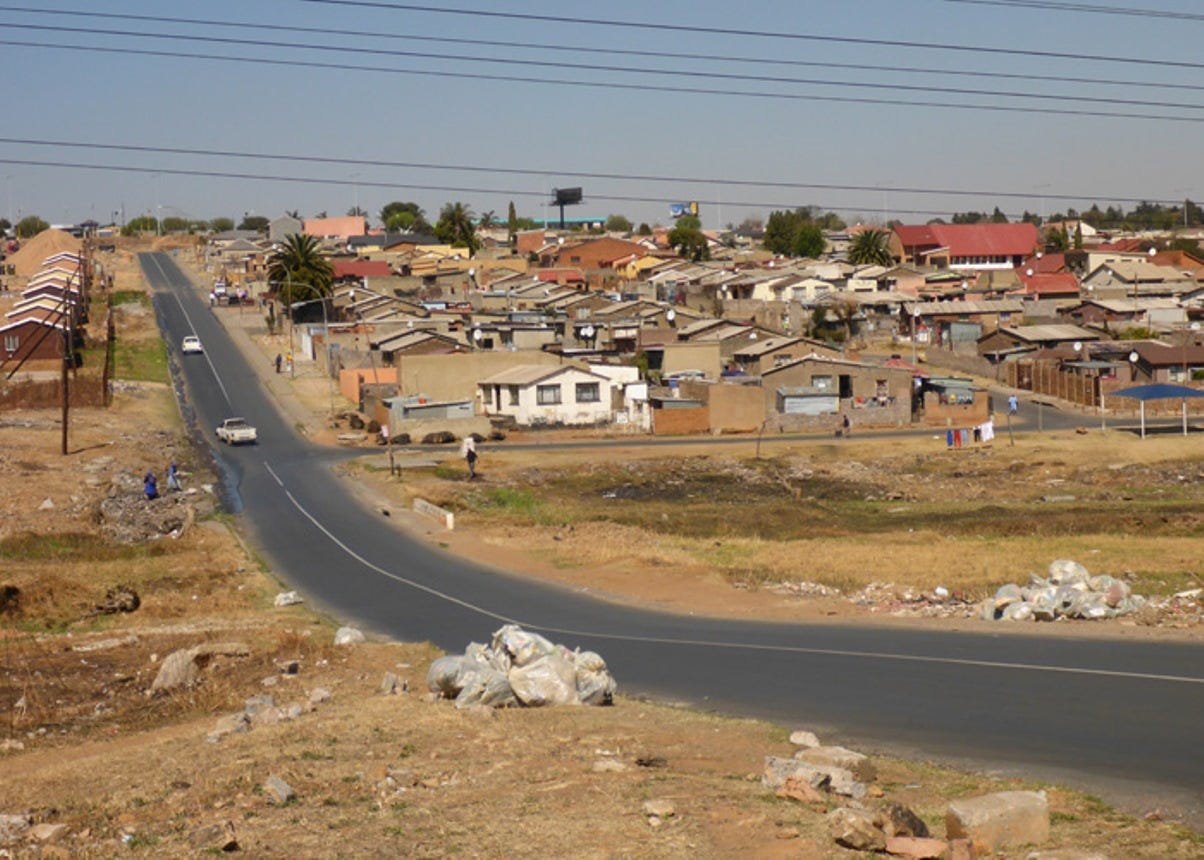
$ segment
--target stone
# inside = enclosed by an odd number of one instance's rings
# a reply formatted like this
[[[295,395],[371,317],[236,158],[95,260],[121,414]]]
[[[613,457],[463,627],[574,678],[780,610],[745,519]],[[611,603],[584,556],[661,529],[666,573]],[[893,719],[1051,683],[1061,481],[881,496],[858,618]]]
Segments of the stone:
[[[1048,802],[1044,792],[1020,791],[1008,791],[978,797],[955,800],[949,803],[946,818],[946,832],[949,839],[968,838],[980,852],[993,852],[1004,846],[1031,844],[1038,845],[1049,839],[1050,825]]]
[[[336,633],[334,639],[334,645],[340,646],[364,643],[366,639],[365,635],[358,629],[350,627],[341,627]]]
[[[235,641],[233,642],[208,642],[199,644],[192,649],[195,656],[202,659],[214,657],[245,657],[251,655],[250,647],[244,643]]]
[[[31,826],[32,820],[29,815],[21,814],[0,814],[0,846],[13,844],[25,836]]]
[[[857,799],[865,798],[867,791],[865,785],[855,779],[852,773],[845,769],[829,765],[819,766],[795,759],[784,759],[768,755],[761,783],[774,790],[781,788],[789,778],[793,778],[817,788]]]
[[[977,860],[978,854],[972,841],[968,839],[952,839],[948,844],[948,860]]]
[[[275,805],[284,805],[296,798],[295,792],[291,786],[278,776],[273,774],[269,776],[264,785],[264,791],[268,798],[269,802]]]
[[[214,851],[231,852],[238,851],[240,847],[236,838],[233,823],[229,820],[198,828],[189,833],[189,843],[199,851]]]
[[[817,736],[813,732],[802,730],[798,730],[791,733],[788,741],[795,746],[805,748],[813,748],[822,746]]]
[[[928,838],[901,836],[887,836],[885,842],[885,849],[888,854],[919,860],[939,860],[944,857],[948,846],[943,840]]]
[[[244,709],[244,713],[251,717],[263,711],[275,708],[275,701],[273,696],[269,694],[262,694],[249,697],[245,700]]]
[[[826,797],[808,783],[796,778],[788,778],[780,789],[776,791],[776,796],[795,800],[808,805],[826,806]]]
[[[397,693],[400,687],[400,680],[397,675],[391,672],[385,672],[381,684],[379,688],[379,692],[384,695],[393,695]]]
[[[642,809],[644,816],[659,818],[663,820],[676,816],[676,811],[675,806],[672,801],[665,799],[652,799],[644,802]]]
[[[69,826],[64,823],[41,823],[30,828],[28,837],[31,841],[43,844],[52,844],[57,842],[69,832]]]
[[[822,746],[800,750],[795,753],[794,758],[820,768],[832,767],[844,769],[852,774],[857,780],[867,782],[872,781],[877,777],[876,769],[868,757],[863,754],[838,746],[826,747]]]
[[[189,648],[176,651],[170,654],[163,661],[151,687],[152,693],[190,686],[195,683],[199,676],[199,669],[193,649]]]
[[[1110,860],[1109,856],[1099,852],[1070,849],[1055,849],[1051,850],[1035,851],[1026,855],[1025,860]]]
[[[277,607],[283,607],[302,603],[303,600],[296,591],[281,592],[274,598],[274,605]]]
[[[925,838],[930,835],[928,826],[913,810],[902,804],[893,801],[885,804],[880,811],[884,824],[884,831],[890,836],[901,836]]]
[[[832,811],[826,818],[828,831],[836,843],[844,847],[860,851],[880,851],[886,848],[886,836],[875,824],[873,814],[865,810],[857,810],[843,807]]]
[[[310,692],[308,700],[311,705],[317,705],[330,700],[332,695],[330,690],[323,687],[319,687]]]
[[[207,735],[207,741],[215,743],[227,735],[234,733],[241,733],[249,730],[251,721],[245,711],[235,714],[224,716],[218,719],[214,730]]]
[[[47,498],[43,500],[41,504],[39,505],[38,510],[43,511],[49,511],[55,509],[55,504],[51,498],[47,497]]]

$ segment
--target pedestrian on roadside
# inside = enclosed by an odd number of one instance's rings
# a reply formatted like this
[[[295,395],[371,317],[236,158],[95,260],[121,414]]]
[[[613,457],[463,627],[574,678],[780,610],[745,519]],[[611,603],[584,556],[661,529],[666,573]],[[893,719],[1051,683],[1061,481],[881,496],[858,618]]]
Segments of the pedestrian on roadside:
[[[169,491],[180,491],[182,488],[179,479],[179,470],[176,462],[172,459],[167,470],[167,487]]]
[[[466,461],[470,480],[477,478],[475,468],[478,459],[478,455],[475,449],[475,441],[472,435],[465,437],[461,447],[461,455]]]
[[[842,419],[842,432],[844,437],[847,438],[850,434],[850,429],[851,423],[849,418],[847,414],[845,414]]]
[[[278,375],[281,371],[283,358],[281,354],[277,354],[275,358],[275,371]]]
[[[1019,403],[1018,398],[1014,393],[1008,397],[1008,415],[1017,415]]]
[[[148,502],[158,497],[156,477],[152,471],[148,470],[144,479],[144,494]]]

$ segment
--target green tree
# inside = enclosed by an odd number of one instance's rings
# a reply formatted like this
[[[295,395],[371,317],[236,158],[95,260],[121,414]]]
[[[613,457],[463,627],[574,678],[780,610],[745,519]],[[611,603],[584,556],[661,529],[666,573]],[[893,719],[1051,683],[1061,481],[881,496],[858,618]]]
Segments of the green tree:
[[[30,215],[21,219],[16,226],[16,233],[18,238],[23,239],[32,237],[48,229],[50,225],[46,221],[35,215]]]
[[[125,224],[121,231],[123,236],[135,236],[144,233],[155,233],[159,232],[159,224],[156,218],[149,215],[142,215],[131,219]]]
[[[470,259],[474,255],[478,245],[475,229],[473,213],[467,205],[460,202],[452,202],[445,205],[441,211],[439,219],[434,228],[435,235],[443,241],[457,247],[464,247],[468,249]]]
[[[667,235],[667,240],[672,248],[684,257],[696,262],[709,259],[709,248],[707,238],[701,230],[687,225],[683,226],[679,224]]]
[[[511,200],[508,205],[507,225],[508,229],[508,234],[512,240],[518,231],[518,219],[515,204]]]
[[[173,216],[162,219],[162,231],[165,233],[181,233],[188,232],[190,227],[190,223],[187,219]]]
[[[998,206],[996,206],[990,219],[991,223],[1008,223],[1008,219],[1005,213],[1002,212]]]
[[[605,225],[606,232],[619,232],[630,233],[633,228],[632,222],[626,217],[620,214],[611,214],[607,219]]]
[[[651,236],[653,231],[649,224],[645,222],[641,222],[636,231],[637,235],[644,236]]]
[[[492,210],[488,210],[480,215],[478,219],[478,227],[483,230],[492,228],[496,222],[496,213]]]
[[[320,252],[317,238],[304,234],[295,234],[288,237],[285,242],[269,259],[268,276],[277,294],[282,295],[285,302],[291,304],[325,297],[331,294],[333,270],[329,262]]]
[[[424,210],[415,202],[394,201],[385,205],[380,211],[380,220],[388,232],[399,232],[430,233],[432,228],[425,217]]]
[[[875,229],[864,229],[855,235],[850,243],[847,256],[849,262],[858,265],[874,265],[889,266],[894,263],[889,248],[889,234],[883,231]]]
[[[1083,246],[1083,234],[1081,221],[1076,223],[1073,241],[1073,246],[1075,250],[1082,250]]]
[[[823,254],[827,247],[827,241],[820,226],[813,223],[801,225],[795,233],[791,250],[791,254],[796,257],[815,258]]]
[[[359,216],[364,217],[366,222],[368,218],[368,212],[359,206],[353,206],[347,210],[347,216],[352,217]]]
[[[1168,246],[1169,250],[1184,252],[1190,254],[1198,259],[1204,260],[1204,252],[1196,241],[1183,237],[1179,237],[1169,241]]]
[[[268,230],[269,220],[266,216],[250,215],[246,215],[243,220],[238,226],[239,230],[253,231],[264,233]]]
[[[699,217],[692,215],[684,215],[675,220],[675,227],[691,229],[701,229],[702,225]]]
[[[5,218],[0,218],[0,234],[6,233],[12,226],[11,222]]]
[[[215,232],[224,232],[234,229],[234,220],[224,217],[213,218],[209,223],[209,228]]]

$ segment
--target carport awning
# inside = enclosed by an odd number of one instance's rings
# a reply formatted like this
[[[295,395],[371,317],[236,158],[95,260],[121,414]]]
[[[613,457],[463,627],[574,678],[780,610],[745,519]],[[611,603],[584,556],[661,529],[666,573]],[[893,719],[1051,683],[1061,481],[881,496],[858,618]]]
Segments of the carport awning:
[[[1204,397],[1204,391],[1185,386],[1163,383],[1156,383],[1147,385],[1132,387],[1111,392],[1111,396],[1116,396],[1136,399],[1143,402],[1148,400],[1199,398]]]

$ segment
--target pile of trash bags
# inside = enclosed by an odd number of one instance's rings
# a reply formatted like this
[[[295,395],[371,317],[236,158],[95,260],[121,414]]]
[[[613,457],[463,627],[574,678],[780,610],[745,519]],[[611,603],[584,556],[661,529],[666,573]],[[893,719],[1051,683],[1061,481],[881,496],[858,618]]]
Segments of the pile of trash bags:
[[[525,631],[517,625],[506,625],[494,633],[490,644],[470,643],[464,655],[439,657],[431,664],[427,679],[429,690],[443,698],[454,699],[457,707],[480,705],[491,707],[537,707],[568,704],[611,705],[618,687],[601,656],[591,651],[570,650],[539,635]]]
[[[1073,560],[1060,559],[1050,563],[1047,577],[1031,576],[1028,586],[1008,584],[1001,587],[994,596],[986,599],[980,607],[980,617],[985,620],[1030,621],[1052,621],[1065,618],[1070,619],[1093,620],[1113,618],[1138,611],[1146,605],[1145,597],[1132,594],[1129,584],[1123,580],[1104,575],[1092,576],[1084,566]]]

